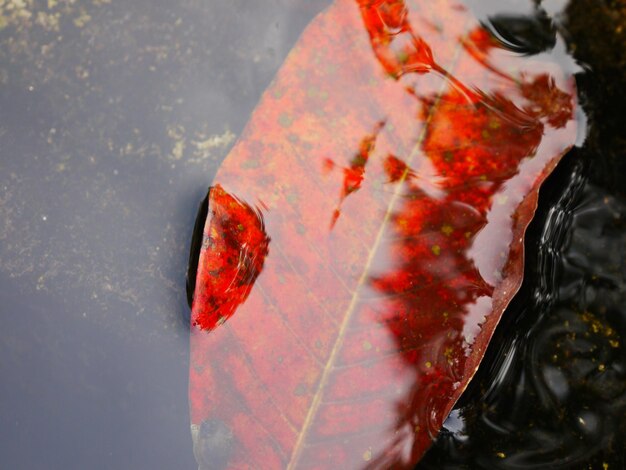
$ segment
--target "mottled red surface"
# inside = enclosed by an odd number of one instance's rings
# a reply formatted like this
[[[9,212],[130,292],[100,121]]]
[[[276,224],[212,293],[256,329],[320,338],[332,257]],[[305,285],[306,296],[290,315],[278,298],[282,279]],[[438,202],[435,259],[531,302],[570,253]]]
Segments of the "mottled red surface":
[[[210,191],[207,220],[203,235],[202,251],[206,254],[202,258],[203,277],[199,278],[203,284],[194,297],[195,307],[192,326],[206,330],[210,330],[222,324],[235,313],[240,304],[246,300],[258,275],[262,270],[264,261],[268,251],[269,239],[265,231],[262,216],[259,212],[225,191],[218,183]]]
[[[310,24],[264,95],[241,138],[216,175],[200,259],[192,315],[190,385],[191,417],[198,462],[221,468],[411,468],[431,444],[444,420],[476,370],[503,311],[521,284],[523,269],[523,234],[535,211],[539,186],[575,140],[573,81],[545,58],[541,61],[504,50],[457,1],[338,0]]]

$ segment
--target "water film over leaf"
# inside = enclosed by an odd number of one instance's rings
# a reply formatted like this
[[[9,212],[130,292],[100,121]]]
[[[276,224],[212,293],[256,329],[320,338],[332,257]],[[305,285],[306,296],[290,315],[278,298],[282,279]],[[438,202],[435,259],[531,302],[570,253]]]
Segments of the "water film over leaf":
[[[338,0],[311,23],[264,94],[244,132],[216,175],[210,194],[192,309],[190,396],[194,452],[201,468],[411,468],[429,447],[450,410],[474,375],[501,315],[522,282],[524,232],[535,210],[539,186],[575,141],[573,81],[550,58],[550,53],[530,57],[504,48],[458,0]]]

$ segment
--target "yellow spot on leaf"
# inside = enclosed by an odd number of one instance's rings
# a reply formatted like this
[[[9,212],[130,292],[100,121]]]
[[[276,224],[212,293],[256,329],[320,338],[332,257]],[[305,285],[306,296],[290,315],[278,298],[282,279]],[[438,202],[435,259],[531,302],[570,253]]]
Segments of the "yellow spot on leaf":
[[[307,390],[307,388],[305,384],[301,383],[295,388],[294,393],[294,395],[297,396],[302,396],[306,394]]]
[[[397,58],[399,62],[403,64],[407,62],[409,58],[409,56],[406,51],[399,51],[397,54]]]
[[[278,121],[281,126],[286,128],[290,126],[292,126],[291,125],[293,121],[292,117],[288,116],[290,115],[286,113],[282,113],[279,117]]]

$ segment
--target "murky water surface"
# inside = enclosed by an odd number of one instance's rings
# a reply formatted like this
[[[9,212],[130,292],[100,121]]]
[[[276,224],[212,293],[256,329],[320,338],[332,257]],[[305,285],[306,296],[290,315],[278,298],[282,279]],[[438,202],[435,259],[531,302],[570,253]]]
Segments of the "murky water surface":
[[[188,400],[189,334],[184,283],[190,237],[197,205],[260,97],[306,24],[330,2],[279,0],[265,2],[197,1],[69,1],[0,0],[0,375],[0,466],[8,468],[196,468],[189,428]],[[476,379],[447,420],[444,431],[421,465],[430,468],[623,468],[626,458],[624,446],[626,306],[624,296],[624,193],[619,180],[624,143],[617,116],[623,102],[624,56],[620,55],[625,8],[620,2],[544,1],[545,14],[557,19],[556,27],[528,1],[468,2],[478,17],[521,53],[534,53],[552,43],[555,28],[587,70],[577,76],[582,103],[590,119],[583,148],[570,155],[542,192],[541,209],[528,237],[528,272],[524,287],[507,312]],[[561,63],[568,67],[572,59],[564,54]]]
[[[439,438],[419,468],[621,468],[625,465],[624,422],[626,407],[625,355],[623,341],[626,318],[624,280],[626,274],[624,225],[626,210],[623,200],[586,181],[581,160],[573,156],[554,176],[551,182],[558,188],[557,180],[567,186],[559,194],[544,192],[543,213],[534,223],[529,244],[535,246],[534,253],[528,255],[531,274],[500,327],[474,383],[449,417]]]

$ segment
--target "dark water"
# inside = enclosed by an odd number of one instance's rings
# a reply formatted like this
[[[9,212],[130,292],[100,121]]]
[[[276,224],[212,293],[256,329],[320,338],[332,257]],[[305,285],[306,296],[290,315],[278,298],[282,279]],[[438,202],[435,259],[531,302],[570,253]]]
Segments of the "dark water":
[[[436,443],[418,468],[599,468],[626,468],[626,431],[623,418],[626,412],[626,352],[623,341],[626,331],[626,231],[624,189],[619,182],[623,167],[624,131],[617,112],[626,102],[623,86],[625,77],[623,45],[614,54],[615,38],[605,34],[591,35],[610,25],[625,17],[615,13],[620,4],[572,2],[557,22],[557,27],[570,41],[575,56],[585,69],[577,75],[581,104],[588,117],[584,142],[570,154],[542,190],[539,212],[529,231],[526,243],[527,272],[522,290],[507,311],[474,382],[453,411]],[[578,17],[585,10],[591,20],[587,24]]]
[[[304,26],[327,2],[280,0],[262,2],[188,0],[176,2],[137,0],[130,1],[0,1],[0,384],[0,468],[196,468],[191,446],[187,400],[188,330],[185,324],[185,274],[189,241],[198,202],[260,96]],[[528,237],[528,273],[524,288],[507,313],[475,383],[466,392],[422,468],[610,468],[625,468],[624,426],[626,391],[623,338],[626,334],[624,287],[624,190],[620,183],[625,145],[620,113],[624,108],[624,5],[609,1],[544,2],[546,11],[557,19],[556,26],[537,14],[532,2],[473,2],[478,15],[496,25],[504,40],[531,53],[549,45],[557,29],[583,67],[577,74],[582,104],[589,118],[585,139],[545,187],[539,215]]]
[[[552,178],[553,187],[566,186],[560,191],[544,191],[542,212],[531,228],[529,270],[524,287],[509,309],[475,380],[446,423],[446,428],[419,468],[605,468],[622,468],[626,465],[624,415],[626,411],[626,356],[623,343],[626,321],[626,294],[624,283],[626,265],[624,261],[626,208],[623,201],[588,181],[580,157],[572,155]]]

